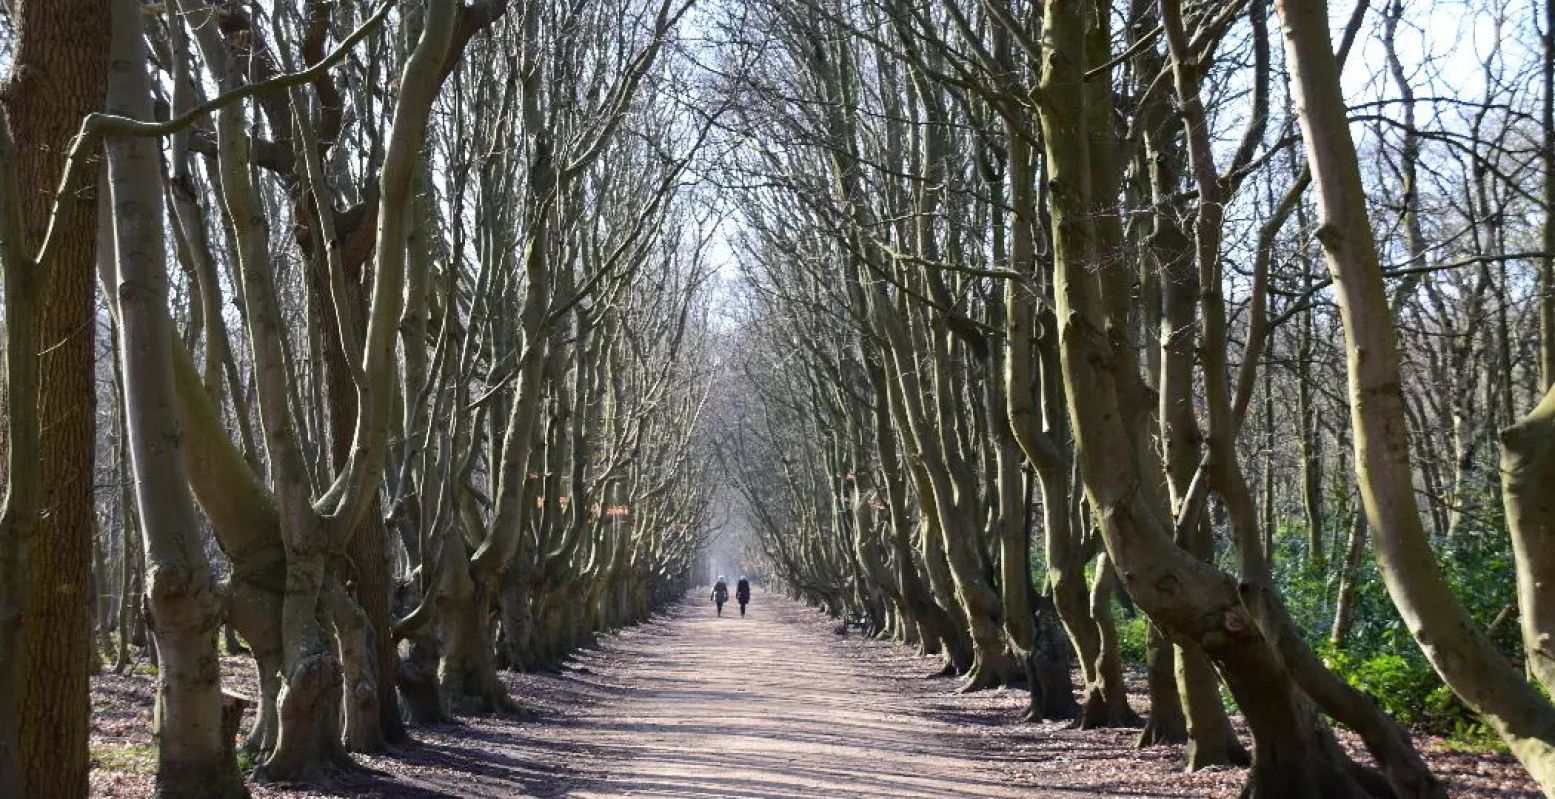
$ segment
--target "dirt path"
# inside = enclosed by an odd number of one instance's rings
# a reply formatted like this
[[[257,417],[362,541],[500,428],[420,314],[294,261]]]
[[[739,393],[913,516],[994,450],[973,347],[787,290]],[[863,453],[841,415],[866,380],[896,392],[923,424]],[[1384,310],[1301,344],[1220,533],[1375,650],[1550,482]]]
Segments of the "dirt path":
[[[684,797],[690,799],[762,799],[1040,797],[1235,797],[1245,775],[1240,769],[1183,774],[1180,747],[1133,748],[1137,730],[1074,730],[1061,723],[1025,724],[1015,721],[1023,698],[1010,689],[958,695],[953,680],[928,678],[938,664],[897,645],[834,634],[835,622],[783,598],[757,593],[749,618],[714,618],[709,602],[689,600],[578,655],[561,674],[503,675],[513,695],[539,712],[536,719],[489,715],[413,731],[417,742],[387,756],[357,756],[364,769],[341,778],[327,796],[382,797]],[[154,758],[148,735],[152,678],[142,674],[94,679],[94,796],[148,797]],[[1456,796],[1536,796],[1505,756],[1456,755],[1432,746],[1428,758]],[[224,665],[235,688],[252,679],[252,665],[230,658]],[[313,797],[320,793],[254,785],[255,797]]]
[[[1010,764],[947,721],[923,717],[911,691],[904,692],[897,681],[868,673],[867,664],[839,656],[835,636],[804,611],[782,599],[758,596],[747,619],[728,612],[718,619],[704,603],[679,606],[658,634],[625,637],[611,645],[601,663],[600,682],[623,692],[619,701],[579,720],[591,733],[591,756],[575,767],[586,775],[573,794],[579,797],[633,796],[810,798],[821,796],[886,797],[1010,797],[1031,795],[1012,784]]]
[[[372,770],[337,784],[338,795],[386,797],[682,797],[693,799],[961,798],[1143,796],[1235,796],[1240,772],[1181,774],[1177,749],[1133,749],[1134,730],[1069,731],[1064,724],[1018,724],[1019,692],[1001,690],[958,696],[954,680],[929,678],[939,664],[893,644],[834,634],[835,621],[781,597],[757,593],[747,619],[729,612],[717,619],[709,602],[692,599],[673,607],[649,622],[620,632],[577,656],[561,675],[505,675],[514,694],[540,712],[537,721],[492,716],[416,731],[418,743],[390,757],[360,758]],[[298,796],[264,787],[256,795]]]

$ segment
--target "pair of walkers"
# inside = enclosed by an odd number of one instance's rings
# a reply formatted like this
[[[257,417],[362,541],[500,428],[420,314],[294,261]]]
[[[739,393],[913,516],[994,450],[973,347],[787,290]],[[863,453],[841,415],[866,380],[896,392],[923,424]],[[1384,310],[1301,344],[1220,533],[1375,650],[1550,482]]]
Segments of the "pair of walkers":
[[[729,595],[727,582],[723,576],[719,576],[713,588],[712,597],[717,609],[717,615],[721,617],[723,605],[728,601]],[[740,615],[745,617],[747,604],[749,603],[751,591],[749,582],[744,576],[737,581],[735,596],[740,608]]]

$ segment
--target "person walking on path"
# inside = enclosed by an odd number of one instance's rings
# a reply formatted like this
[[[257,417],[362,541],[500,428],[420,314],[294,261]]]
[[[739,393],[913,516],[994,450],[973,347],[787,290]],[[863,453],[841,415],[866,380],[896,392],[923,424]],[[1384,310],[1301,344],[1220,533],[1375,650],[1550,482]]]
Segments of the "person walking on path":
[[[736,598],[739,606],[741,618],[746,615],[746,607],[750,600],[751,590],[748,579],[742,576],[737,582],[736,593]]]
[[[713,588],[712,597],[717,609],[717,615],[721,617],[722,608],[728,599],[728,587],[724,576],[719,576]]]

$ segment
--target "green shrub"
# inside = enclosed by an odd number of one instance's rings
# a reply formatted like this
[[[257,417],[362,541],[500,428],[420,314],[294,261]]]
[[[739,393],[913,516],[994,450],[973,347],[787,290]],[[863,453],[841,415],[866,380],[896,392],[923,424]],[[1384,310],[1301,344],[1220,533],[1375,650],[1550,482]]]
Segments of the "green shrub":
[[[1343,652],[1329,652],[1324,656],[1328,664],[1351,684],[1373,697],[1386,712],[1401,723],[1417,731],[1446,737],[1459,748],[1469,751],[1479,751],[1498,747],[1499,739],[1485,727],[1478,717],[1451,692],[1416,648],[1398,654],[1390,653],[1359,657]]]
[[[1148,656],[1147,640],[1149,624],[1147,617],[1141,612],[1134,613],[1132,617],[1128,617],[1119,610],[1115,615],[1119,638],[1119,649],[1125,663],[1134,664],[1146,664]]]
[[[1322,569],[1313,568],[1306,528],[1301,518],[1289,514],[1273,529],[1270,566],[1289,614],[1306,640],[1317,649],[1333,669],[1353,685],[1374,697],[1387,713],[1416,732],[1444,736],[1451,747],[1476,752],[1502,748],[1499,739],[1443,684],[1420,650],[1388,595],[1370,545],[1356,570],[1349,635],[1337,652],[1329,644],[1351,516],[1331,497],[1323,537],[1328,558]],[[1476,625],[1483,630],[1515,600],[1514,558],[1499,499],[1487,488],[1464,497],[1466,511],[1452,538],[1439,538],[1431,542],[1444,576]],[[1123,658],[1132,665],[1145,663],[1147,622],[1142,614],[1129,617],[1114,607]],[[1517,624],[1502,623],[1493,632],[1495,646],[1515,664],[1524,658]],[[1236,552],[1220,528],[1215,563],[1230,574],[1237,573]]]
[[[1426,665],[1401,654],[1383,654],[1365,658],[1356,658],[1341,652],[1331,654],[1328,659],[1331,666],[1352,685],[1370,695],[1391,715],[1401,723],[1412,726],[1418,725],[1432,713],[1428,700],[1441,684],[1435,673]]]

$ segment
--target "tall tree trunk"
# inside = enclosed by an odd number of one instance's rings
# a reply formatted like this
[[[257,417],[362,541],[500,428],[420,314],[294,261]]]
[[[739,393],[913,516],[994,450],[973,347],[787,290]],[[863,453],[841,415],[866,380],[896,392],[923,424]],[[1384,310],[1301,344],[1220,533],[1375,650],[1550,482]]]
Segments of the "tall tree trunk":
[[[122,435],[116,445],[116,474],[119,485],[116,505],[121,533],[121,558],[120,597],[117,622],[117,649],[113,670],[121,675],[130,667],[130,646],[136,624],[141,617],[140,610],[144,570],[140,562],[142,548],[135,511],[127,441]],[[118,404],[122,431],[122,399]],[[122,386],[122,379],[116,379],[116,384]]]
[[[1543,46],[1541,72],[1543,87],[1542,109],[1543,177],[1543,196],[1546,213],[1542,226],[1543,256],[1538,274],[1540,339],[1539,356],[1541,386],[1546,389],[1555,384],[1555,213],[1548,209],[1555,209],[1555,0],[1547,0],[1544,5]]]
[[[1038,322],[1036,286],[1012,280],[1006,282],[1004,301],[1006,354],[1002,355],[1009,431],[1036,472],[1043,510],[1043,531],[1048,587],[1052,596],[1048,604],[1059,618],[1079,656],[1087,684],[1095,666],[1099,640],[1085,603],[1083,581],[1084,557],[1078,546],[1075,521],[1070,514],[1070,468],[1065,431],[1061,380],[1057,366],[1057,346],[1050,314]],[[1029,114],[1021,110],[1006,120],[1009,195],[1011,206],[1010,260],[1014,271],[1038,277],[1035,243],[1038,220],[1033,148],[1018,125],[1031,123]],[[1050,693],[1043,698],[1053,718],[1077,718],[1080,710],[1072,695],[1058,698]],[[1007,35],[996,40],[1004,63],[1009,63]]]
[[[1098,645],[1092,681],[1085,686],[1081,714],[1078,724],[1080,729],[1139,726],[1142,721],[1129,705],[1118,632],[1112,613],[1113,602],[1120,583],[1106,551],[1097,555],[1090,590],[1090,614],[1097,631]]]
[[[0,95],[14,140],[19,229],[10,245],[21,258],[6,258],[6,270],[36,270],[39,295],[34,335],[37,356],[21,366],[38,370],[36,402],[38,451],[23,467],[37,472],[36,527],[16,538],[19,556],[8,561],[27,564],[22,572],[0,574],[0,581],[29,594],[0,611],[0,626],[21,628],[0,632],[0,657],[9,661],[0,677],[0,744],[0,794],[9,775],[21,774],[22,795],[43,797],[84,795],[87,789],[88,661],[91,644],[88,600],[94,517],[95,387],[95,288],[97,227],[96,168],[89,166],[85,189],[58,203],[57,213],[50,219],[67,152],[84,116],[103,106],[107,67],[109,8],[106,0],[26,1],[13,9],[17,38],[11,75]],[[30,264],[23,260],[38,248],[51,221],[53,250],[44,263]],[[11,435],[11,447],[28,447],[27,436]],[[19,740],[11,732],[20,719]],[[24,314],[7,325],[24,324]]]
[[[1549,490],[1555,475],[1555,388],[1551,388],[1536,408],[1518,423],[1501,431],[1503,496],[1517,562],[1517,595],[1528,672],[1548,691],[1555,685],[1555,600],[1555,593],[1546,582],[1555,572],[1555,498]]]
[[[1116,339],[1107,332],[1127,323],[1125,300],[1104,295],[1120,288],[1099,275],[1117,267],[1097,247],[1092,221],[1096,204],[1114,202],[1111,197],[1093,197],[1087,119],[1110,117],[1086,106],[1086,28],[1100,22],[1090,4],[1072,1],[1046,4],[1043,31],[1046,54],[1040,91],[1043,140],[1048,156],[1057,275],[1057,307],[1063,353],[1063,370],[1085,489],[1101,524],[1102,538],[1135,602],[1172,633],[1196,639],[1219,669],[1253,729],[1256,754],[1244,796],[1336,797],[1365,795],[1348,772],[1336,745],[1320,733],[1311,711],[1241,603],[1235,582],[1176,546],[1143,487],[1147,481],[1129,431],[1119,383],[1138,376],[1117,374]]]
[[[873,406],[875,448],[883,476],[899,590],[919,630],[921,645],[925,654],[944,654],[960,672],[971,666],[970,646],[949,612],[939,605],[918,566],[912,542],[913,529],[908,486],[900,456],[898,431],[893,424],[892,401],[893,389],[884,369],[879,363],[879,351],[864,352],[862,359],[876,400]]]
[[[120,342],[126,426],[146,553],[151,624],[159,655],[155,732],[158,745],[157,796],[170,798],[247,796],[224,725],[217,634],[223,617],[222,600],[208,562],[177,443],[181,435],[175,405],[172,352],[174,330],[169,317],[161,169],[155,141],[114,136],[106,142],[117,248],[115,290],[121,330]],[[151,91],[139,0],[114,0],[113,54],[108,96],[111,112],[134,119],[151,119]]]
[[[1522,420],[1500,432],[1503,500],[1517,558],[1518,604],[1528,672],[1548,691],[1555,690],[1555,595],[1548,582],[1555,573],[1555,502],[1549,489],[1555,479],[1555,256],[1546,255],[1542,262],[1539,282],[1541,334],[1540,350],[1541,382],[1546,391],[1542,401]],[[1543,232],[1546,253],[1555,253],[1555,150],[1548,149],[1555,144],[1555,26],[1555,2],[1545,3],[1543,70],[1544,92],[1545,191],[1546,204]]]
[[[1201,456],[1203,435],[1194,411],[1194,331],[1200,282],[1192,261],[1192,243],[1182,229],[1177,204],[1186,163],[1183,127],[1172,114],[1164,93],[1157,93],[1139,108],[1140,124],[1145,133],[1144,158],[1154,212],[1151,216],[1151,229],[1145,241],[1144,260],[1158,275],[1160,304],[1158,346],[1150,348],[1158,365],[1156,384],[1168,509],[1174,515],[1180,514]],[[1161,636],[1160,648],[1151,652],[1151,718],[1137,743],[1187,741],[1187,769],[1246,762],[1248,756],[1235,735],[1220,697],[1220,680],[1197,644],[1188,638],[1172,642],[1153,624],[1151,634]],[[1208,563],[1213,557],[1213,540],[1206,522],[1177,530],[1177,545]],[[1144,38],[1159,16],[1156,3],[1140,0],[1130,24],[1135,38]],[[1167,66],[1157,46],[1142,48],[1134,60],[1139,75],[1157,75]],[[1169,683],[1164,676],[1169,669],[1174,677]],[[1178,709],[1164,707],[1175,699]]]
[[[1336,287],[1345,331],[1357,477],[1385,583],[1406,624],[1437,671],[1462,699],[1486,718],[1546,791],[1555,790],[1555,709],[1529,686],[1481,633],[1448,585],[1431,549],[1416,504],[1396,340],[1354,145],[1350,136],[1337,65],[1329,33],[1326,3],[1277,0],[1305,143],[1322,214],[1318,236]]]
[[[1308,563],[1314,572],[1323,572],[1327,566],[1324,529],[1325,525],[1322,491],[1323,474],[1322,470],[1323,448],[1322,432],[1314,406],[1311,369],[1313,338],[1313,311],[1303,311],[1299,323],[1296,368],[1298,416],[1300,426],[1299,451],[1302,464],[1302,492],[1308,548]],[[1307,259],[1303,258],[1304,283],[1310,289],[1311,281],[1306,269]]]
[[[23,782],[19,757],[20,735],[19,703],[26,662],[23,638],[28,602],[31,551],[36,533],[39,485],[37,465],[38,455],[36,309],[41,278],[25,248],[17,151],[9,123],[0,126],[0,254],[4,263],[5,338],[6,486],[5,506],[0,517],[0,796],[21,795]]]

